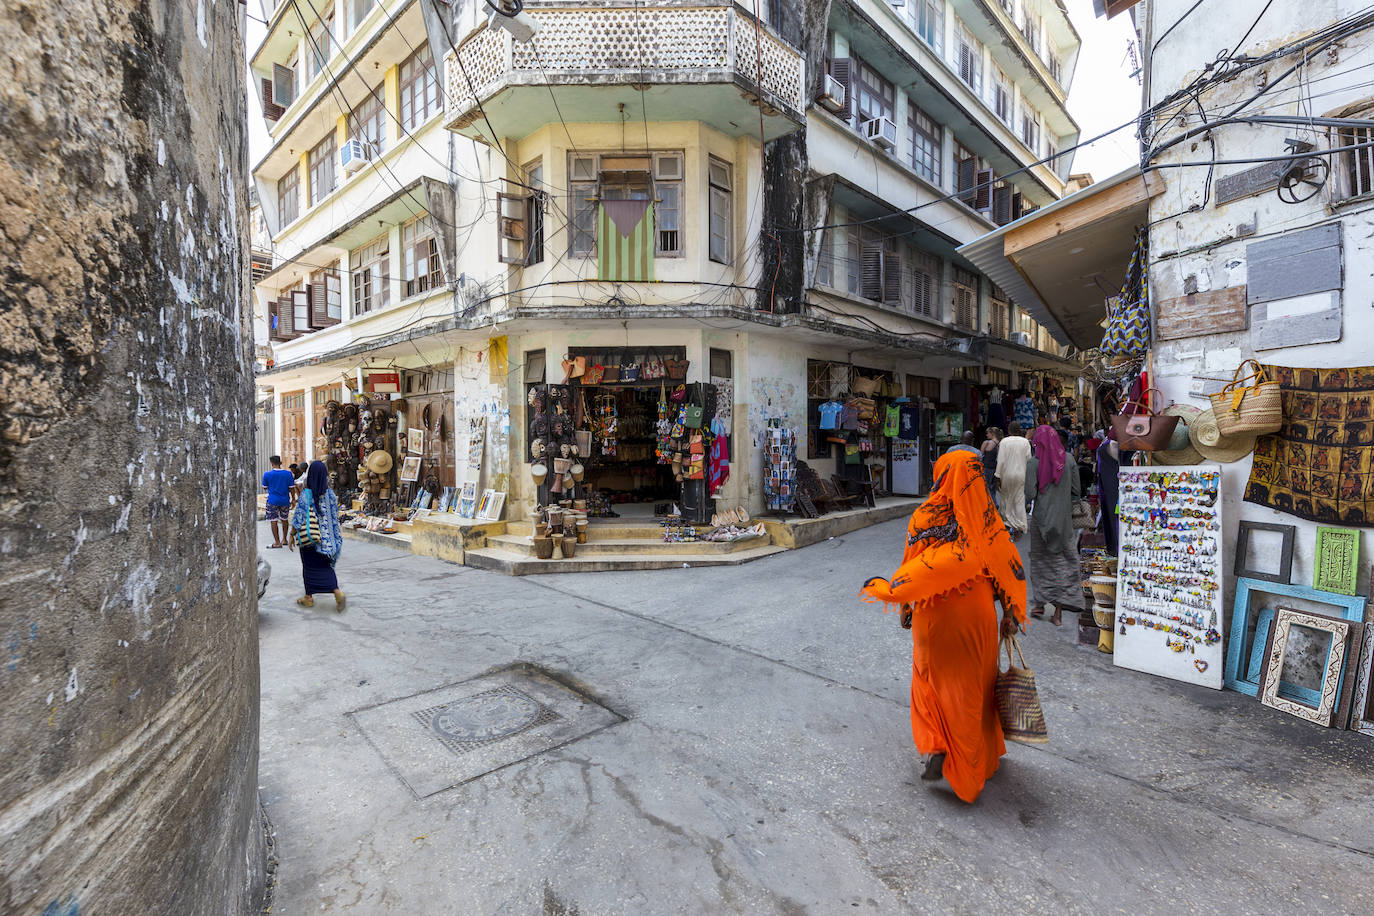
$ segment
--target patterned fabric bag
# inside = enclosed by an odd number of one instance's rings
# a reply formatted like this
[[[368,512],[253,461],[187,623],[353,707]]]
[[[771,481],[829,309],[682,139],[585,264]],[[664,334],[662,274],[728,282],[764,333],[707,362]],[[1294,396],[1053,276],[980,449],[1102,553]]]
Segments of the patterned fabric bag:
[[[1111,309],[1100,349],[1104,355],[1129,357],[1142,355],[1150,349],[1151,328],[1149,305],[1147,265],[1147,235],[1143,229],[1138,231],[1134,248],[1123,286],[1118,295],[1115,307]]]
[[[1035,683],[1033,672],[1027,668],[1018,643],[1014,636],[1004,637],[1002,644],[1007,650],[1009,666],[1005,671],[999,670],[995,685],[995,699],[1001,725],[1006,739],[1028,744],[1049,744],[1048,731]],[[1014,646],[1022,667],[1016,667],[1011,655]]]

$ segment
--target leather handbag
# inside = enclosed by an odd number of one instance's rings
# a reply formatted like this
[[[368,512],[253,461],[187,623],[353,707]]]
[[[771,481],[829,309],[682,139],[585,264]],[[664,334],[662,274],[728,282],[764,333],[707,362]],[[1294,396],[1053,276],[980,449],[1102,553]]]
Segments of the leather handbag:
[[[677,385],[669,396],[670,401],[680,403],[686,401],[687,391],[685,385]]]
[[[573,359],[573,365],[571,373],[571,378],[580,378],[585,375],[587,368],[587,360],[585,356],[578,356]]]
[[[689,360],[683,359],[670,358],[663,361],[669,379],[676,380],[685,380],[689,364]]]
[[[1141,402],[1128,401],[1123,407],[1123,412],[1112,417],[1112,424],[1120,449],[1124,451],[1153,451],[1167,448],[1179,420],[1178,416],[1156,414],[1148,405],[1148,397]],[[1125,410],[1134,404],[1144,407],[1146,413],[1126,413]],[[1144,395],[1156,389],[1149,389]]]

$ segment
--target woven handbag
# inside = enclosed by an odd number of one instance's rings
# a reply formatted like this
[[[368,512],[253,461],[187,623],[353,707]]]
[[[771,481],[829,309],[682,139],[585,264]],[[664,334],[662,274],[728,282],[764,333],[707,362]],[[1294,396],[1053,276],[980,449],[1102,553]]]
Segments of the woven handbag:
[[[1280,383],[1269,379],[1262,365],[1253,358],[1242,363],[1235,371],[1232,381],[1219,392],[1209,396],[1218,430],[1224,435],[1247,434],[1266,434],[1278,432],[1283,425],[1283,414]],[[1242,376],[1242,372],[1249,366],[1254,366],[1254,371]]]
[[[999,670],[995,685],[995,699],[1000,721],[1005,739],[1027,744],[1046,744],[1050,741],[1032,670],[1027,668],[1018,643],[1013,635],[1003,638],[1002,644],[1006,648],[1009,665],[1005,671]],[[1016,667],[1011,654],[1013,646],[1023,667]]]
[[[315,547],[320,543],[321,537],[318,516],[313,506],[306,505],[305,510],[305,522],[304,527],[296,531],[296,539],[299,547]]]
[[[668,358],[663,361],[669,379],[674,380],[685,380],[689,364],[689,360],[685,359]]]

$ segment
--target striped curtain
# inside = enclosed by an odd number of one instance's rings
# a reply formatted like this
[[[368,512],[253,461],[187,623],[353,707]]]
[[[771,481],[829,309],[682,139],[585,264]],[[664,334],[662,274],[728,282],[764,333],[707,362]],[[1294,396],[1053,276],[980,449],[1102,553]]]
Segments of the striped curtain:
[[[650,200],[602,200],[599,206],[597,240],[598,279],[605,281],[636,282],[650,282],[654,280],[654,255],[655,247],[653,210]]]

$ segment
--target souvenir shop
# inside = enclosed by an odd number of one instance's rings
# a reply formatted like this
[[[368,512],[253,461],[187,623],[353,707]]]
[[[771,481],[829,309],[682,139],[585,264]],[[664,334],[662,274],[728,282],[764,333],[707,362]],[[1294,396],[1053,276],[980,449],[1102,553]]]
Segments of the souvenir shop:
[[[813,473],[872,486],[873,493],[915,495],[921,491],[917,477],[907,474],[907,456],[903,442],[915,442],[914,434],[910,440],[899,439],[902,410],[916,410],[910,398],[904,396],[893,372],[834,361],[810,359],[807,364],[807,424],[805,457]],[[915,431],[916,423],[909,417],[906,429]]]
[[[589,518],[664,518],[678,509],[682,516],[703,524],[710,516],[710,498],[728,475],[728,413],[719,409],[716,386],[686,382],[689,364],[682,347],[642,347],[634,348],[573,348],[561,359],[562,384],[526,383],[527,458],[541,507],[562,505]]]

